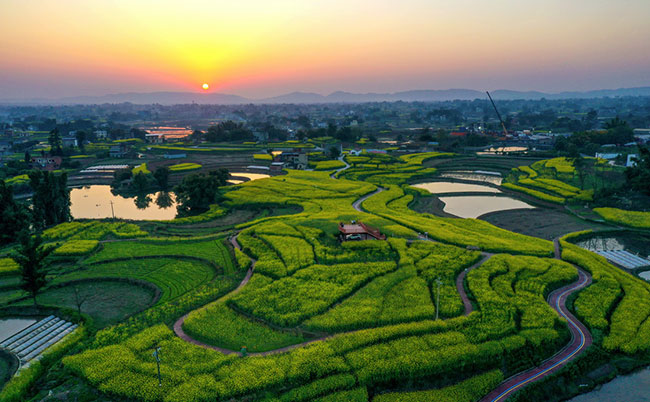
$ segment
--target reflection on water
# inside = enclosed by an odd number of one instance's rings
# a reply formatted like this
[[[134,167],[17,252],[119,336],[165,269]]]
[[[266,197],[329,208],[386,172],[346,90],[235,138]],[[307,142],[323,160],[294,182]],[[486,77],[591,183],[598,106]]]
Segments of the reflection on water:
[[[446,204],[444,208],[445,212],[464,218],[476,218],[484,214],[491,212],[514,209],[533,209],[534,207],[522,201],[513,198],[500,196],[452,196],[448,197],[440,197],[439,199]]]
[[[464,192],[477,192],[500,193],[500,190],[492,187],[481,185],[452,182],[428,182],[426,183],[421,183],[412,185],[413,187],[422,188],[434,194]]]
[[[447,178],[453,178],[463,180],[478,181],[501,185],[503,179],[498,175],[488,174],[471,171],[453,171],[443,173],[439,176]]]
[[[70,191],[71,207],[71,213],[74,219],[92,219],[111,218],[113,209],[116,218],[139,220],[167,220],[174,219],[176,215],[176,204],[173,193],[167,192],[159,192],[147,195],[140,195],[133,198],[126,198],[119,195],[113,195],[109,185],[93,185],[80,188],[75,188]],[[152,203],[155,198],[156,202]]]
[[[650,237],[648,237],[636,234],[632,235],[628,234],[621,234],[614,236],[596,236],[576,242],[577,245],[585,249],[592,251],[607,251],[624,250],[646,259],[650,259]]]
[[[151,197],[147,194],[139,194],[135,197],[134,202],[137,208],[141,210],[144,210],[148,208],[150,203],[151,203]]]
[[[37,321],[34,319],[11,318],[9,319],[4,319],[0,320],[0,342],[10,337],[31,325]]]
[[[645,369],[638,372],[627,375],[617,377],[611,381],[605,384],[599,389],[590,392],[576,397],[569,400],[569,402],[608,402],[631,401],[650,401],[650,393],[647,391],[650,390],[650,369]]]
[[[158,194],[156,198],[156,203],[160,208],[165,209],[170,207],[174,205],[174,199],[171,192],[166,191],[162,191],[158,193],[156,194]]]

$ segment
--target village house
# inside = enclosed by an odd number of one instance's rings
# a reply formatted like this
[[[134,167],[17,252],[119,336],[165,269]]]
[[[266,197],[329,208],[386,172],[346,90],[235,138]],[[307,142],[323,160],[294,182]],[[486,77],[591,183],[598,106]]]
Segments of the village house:
[[[300,149],[294,149],[294,152],[284,152],[276,157],[275,162],[283,162],[285,168],[303,170],[308,167],[308,157],[307,153]]]
[[[62,158],[59,156],[38,156],[30,158],[30,165],[32,169],[42,170],[47,171],[51,171],[58,170],[62,162]]]
[[[112,158],[122,158],[126,156],[129,150],[129,146],[127,144],[121,143],[120,144],[111,146],[109,152],[109,156]]]
[[[382,234],[379,230],[371,227],[361,222],[352,221],[350,224],[344,224],[342,221],[339,225],[339,241],[368,240],[386,240],[386,235]]]

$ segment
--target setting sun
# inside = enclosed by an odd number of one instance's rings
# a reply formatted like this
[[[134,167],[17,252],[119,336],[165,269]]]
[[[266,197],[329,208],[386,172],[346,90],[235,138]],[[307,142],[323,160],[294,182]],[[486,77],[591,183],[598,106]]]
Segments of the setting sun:
[[[202,85],[203,90],[208,90],[209,88],[209,84],[205,83]]]

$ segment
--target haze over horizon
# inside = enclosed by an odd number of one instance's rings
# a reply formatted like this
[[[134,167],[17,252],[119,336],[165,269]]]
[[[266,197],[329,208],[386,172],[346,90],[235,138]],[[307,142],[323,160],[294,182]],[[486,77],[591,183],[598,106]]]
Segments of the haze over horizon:
[[[350,1],[244,0],[237,3],[188,0],[180,8],[173,1],[79,0],[56,1],[46,0],[22,1],[5,0],[0,15],[0,99],[55,98],[158,91],[201,92],[201,84],[210,83],[210,93],[225,93],[260,99],[296,91],[326,94],[337,91],[362,93],[451,88],[529,90],[547,92],[578,91],[650,85],[650,53],[646,50],[650,35],[650,3],[646,0],[615,2],[604,0],[577,0],[573,2],[530,0],[477,1],[405,0],[398,6],[388,1]]]

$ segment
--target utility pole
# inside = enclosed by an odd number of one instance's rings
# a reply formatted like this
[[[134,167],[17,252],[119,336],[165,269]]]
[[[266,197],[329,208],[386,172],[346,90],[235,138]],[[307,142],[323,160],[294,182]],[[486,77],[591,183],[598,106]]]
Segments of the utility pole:
[[[160,347],[156,346],[154,349],[153,356],[155,357],[157,364],[157,370],[159,383],[159,387],[163,386],[162,385],[161,381],[160,362],[160,357],[159,355]]]
[[[440,290],[441,282],[440,278],[438,278],[436,279],[437,287],[437,292],[436,311],[436,320],[440,319],[439,318],[439,308]]]
[[[115,217],[113,205],[113,201],[111,199],[110,202],[112,213],[112,217],[114,221]]]

